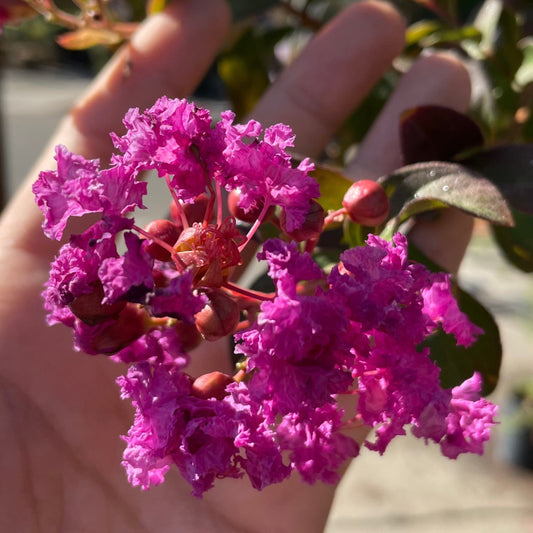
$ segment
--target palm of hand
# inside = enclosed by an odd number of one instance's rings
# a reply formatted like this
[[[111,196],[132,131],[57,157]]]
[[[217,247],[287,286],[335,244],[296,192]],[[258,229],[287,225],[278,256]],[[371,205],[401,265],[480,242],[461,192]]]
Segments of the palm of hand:
[[[224,481],[201,501],[190,497],[190,489],[174,472],[163,485],[144,494],[128,485],[119,459],[125,445],[118,436],[127,432],[133,414],[128,404],[120,400],[115,380],[125,369],[102,358],[73,353],[70,332],[63,327],[46,327],[40,294],[54,249],[38,231],[40,215],[33,206],[28,187],[24,188],[3,216],[1,227],[0,274],[2,353],[0,372],[2,437],[3,446],[2,463],[5,510],[2,516],[2,530],[33,531],[197,531],[322,531],[335,489],[324,485],[302,486],[297,478],[255,494],[244,481]],[[209,1],[206,9],[192,1],[170,6],[169,14],[147,23],[130,50],[119,54],[65,123],[52,144],[60,142],[89,157],[107,157],[110,147],[105,133],[118,130],[120,118],[128,106],[147,106],[162,92],[183,95],[191,91],[216,52],[227,25],[227,10],[217,1]],[[324,32],[261,101],[254,116],[267,123],[288,122],[297,134],[297,151],[314,156],[401,49],[404,29],[398,15],[384,5],[371,2],[354,6],[334,23],[335,31]],[[462,67],[447,57],[423,61],[369,134],[358,159],[347,171],[353,175],[374,175],[390,170],[400,162],[396,135],[389,132],[398,110],[423,101],[463,108],[468,102],[468,85]],[[411,90],[430,69],[436,73],[425,94]],[[464,243],[441,259],[456,269]],[[206,365],[219,358],[219,346],[204,346]],[[132,81],[122,79],[124,61],[132,59],[135,68]],[[331,69],[336,77],[325,76],[322,84],[316,81],[322,68]],[[192,54],[186,45],[193,38],[202,43]],[[52,166],[48,154],[38,164],[38,169]],[[180,71],[180,79],[172,79],[169,68]],[[350,67],[357,58],[358,72]],[[305,97],[296,105],[295,95]],[[20,213],[28,214],[21,222]]]

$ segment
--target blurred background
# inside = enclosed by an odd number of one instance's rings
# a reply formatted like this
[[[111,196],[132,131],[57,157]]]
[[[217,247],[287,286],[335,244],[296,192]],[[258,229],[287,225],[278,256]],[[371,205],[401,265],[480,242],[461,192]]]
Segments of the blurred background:
[[[409,436],[396,439],[383,457],[366,451],[353,463],[339,490],[326,533],[365,532],[443,532],[453,528],[461,532],[533,532],[533,276],[533,217],[530,212],[514,211],[521,224],[503,234],[482,220],[476,222],[475,234],[459,274],[459,284],[491,312],[499,327],[503,355],[498,386],[489,398],[501,406],[499,422],[484,457],[460,457],[455,462],[442,457],[437,446],[428,446]],[[533,1],[406,1],[393,2],[409,21],[405,52],[349,119],[324,153],[324,159],[339,165],[351,155],[403,72],[425,48],[443,48],[456,51],[470,66],[474,87],[471,116],[479,123],[488,147],[512,143],[526,146],[533,142]],[[102,44],[100,33],[80,45],[75,31],[33,16],[16,0],[1,0],[0,19],[3,25],[0,41],[1,200],[7,201],[28,172],[58,123],[121,41]],[[193,98],[217,112],[230,106],[243,117],[277,73],[333,14],[350,1],[233,1],[232,5],[236,21],[230,40]],[[147,9],[157,10],[166,2],[122,1],[109,3],[113,19],[134,22],[144,18]],[[75,14],[78,7],[67,0],[55,2],[62,9]]]

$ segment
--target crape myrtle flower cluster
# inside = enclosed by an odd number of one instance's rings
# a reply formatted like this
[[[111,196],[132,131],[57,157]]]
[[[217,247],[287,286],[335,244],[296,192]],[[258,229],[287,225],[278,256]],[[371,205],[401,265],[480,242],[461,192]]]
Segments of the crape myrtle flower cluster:
[[[50,277],[43,292],[49,324],[62,323],[73,329],[75,348],[92,355],[105,354],[130,366],[118,381],[123,399],[130,399],[137,412],[127,436],[123,462],[130,482],[145,489],[163,482],[166,472],[175,464],[197,497],[213,486],[215,478],[247,476],[256,489],[284,480],[296,469],[306,482],[338,482],[340,465],[359,454],[359,446],[344,430],[365,424],[376,429],[363,445],[382,454],[391,440],[411,426],[414,436],[439,443],[444,455],[453,458],[464,451],[482,454],[497,408],[480,397],[481,379],[477,373],[459,387],[444,390],[439,383],[439,370],[420,343],[439,328],[454,336],[458,344],[469,346],[482,331],[460,311],[452,294],[449,276],[408,261],[406,238],[398,233],[391,243],[371,234],[365,246],[343,251],[336,266],[327,275],[311,256],[318,237],[328,219],[316,201],[320,187],[308,173],[314,166],[306,159],[293,168],[287,149],[294,145],[291,129],[280,124],[264,129],[255,120],[238,126],[228,110],[215,125],[208,111],[185,101],[162,98],[146,111],[130,110],[124,119],[125,135],[111,134],[117,150],[107,169],[60,146],[56,149],[57,170],[42,172],[33,189],[44,216],[43,229],[49,238],[61,240],[69,218],[101,212],[99,220],[79,235],[71,235],[51,265]],[[232,271],[242,263],[241,253],[266,220],[278,227],[280,236],[266,241],[256,257],[266,263],[276,291],[266,294],[241,287],[232,280]],[[240,361],[233,376],[218,372],[192,377],[186,369],[198,343],[233,335]],[[140,178],[149,169],[166,181],[171,199],[171,216],[138,228],[131,214],[142,206],[148,184]],[[358,395],[357,407],[345,411],[337,402],[344,395]],[[234,214],[250,223],[246,235],[239,232]],[[346,214],[354,211],[349,192],[343,201]]]

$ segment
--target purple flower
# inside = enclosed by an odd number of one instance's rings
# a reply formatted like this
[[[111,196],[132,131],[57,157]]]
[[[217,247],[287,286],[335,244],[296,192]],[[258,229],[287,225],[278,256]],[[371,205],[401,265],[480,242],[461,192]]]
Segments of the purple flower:
[[[413,344],[420,343],[424,338],[431,322],[427,316],[422,313],[423,303],[420,291],[428,285],[429,273],[422,265],[410,264],[407,260],[407,240],[398,233],[394,238],[394,242],[390,243],[375,236],[369,236],[367,246],[350,249],[341,255],[341,264],[333,269],[329,277],[330,287],[338,298],[339,304],[345,306],[352,321],[360,323],[365,330],[378,329],[398,338],[403,338]]]
[[[184,349],[182,341],[177,331],[171,327],[167,327],[162,329],[152,329],[143,334],[131,342],[125,347],[110,357],[114,360],[126,363],[136,363],[146,361],[159,364],[170,364],[175,368],[183,369],[189,364],[189,356]]]
[[[123,459],[129,482],[134,486],[140,486],[146,490],[152,485],[157,485],[162,482],[172,463],[171,450],[174,445],[175,434],[184,427],[184,420],[179,411],[179,403],[182,398],[189,394],[191,385],[189,379],[178,371],[161,366],[151,366],[146,363],[130,367],[126,376],[119,377],[117,382],[121,388],[122,399],[130,398],[136,410],[134,422],[128,433],[124,438],[127,444]]]
[[[141,113],[138,108],[131,109],[123,120],[128,132],[122,137],[112,134],[114,145],[123,152],[124,156],[117,156],[117,160],[122,161],[138,170],[156,169],[161,177],[167,175],[172,176],[171,183],[178,198],[186,202],[193,201],[195,197],[204,192],[208,183],[220,173],[225,166],[221,153],[224,147],[220,133],[211,127],[212,122],[209,110],[198,108],[185,100],[171,99],[162,97],[150,108]]]
[[[237,351],[249,358],[249,368],[255,370],[249,386],[251,397],[257,401],[268,401],[273,414],[298,411],[300,404],[307,402],[315,406],[332,401],[331,394],[345,392],[352,382],[350,366],[352,359],[348,346],[344,339],[344,333],[347,323],[343,309],[328,298],[327,294],[320,291],[314,296],[297,295],[296,284],[303,279],[316,279],[322,276],[320,269],[314,263],[309,255],[299,253],[295,244],[288,244],[278,240],[265,242],[265,250],[257,256],[268,261],[271,275],[276,281],[279,293],[273,301],[263,303],[256,323],[247,330],[237,335]]]
[[[137,235],[131,232],[126,232],[124,237],[127,250],[123,256],[106,258],[100,267],[98,273],[104,288],[104,303],[111,303],[120,298],[126,298],[130,301],[142,303],[146,294],[152,290],[154,286],[152,270],[154,261],[142,248],[143,242]]]
[[[176,318],[184,321],[188,323],[193,323],[195,314],[202,310],[209,300],[204,294],[198,294],[192,289],[193,275],[192,270],[188,270],[181,274],[171,279],[168,286],[157,288],[154,294],[150,297],[148,302],[151,308],[152,314],[157,317],[167,316]]]
[[[444,273],[432,274],[432,283],[430,287],[424,289],[422,293],[424,300],[424,312],[436,323],[441,323],[442,327],[446,333],[454,335],[457,341],[457,344],[468,347],[475,341],[477,336],[483,333],[482,329],[471,323],[466,315],[460,311],[458,304],[452,293],[451,281],[449,275]]]
[[[175,464],[183,476],[191,485],[195,496],[200,496],[212,486],[216,477],[242,477],[237,461],[238,449],[234,443],[238,428],[234,410],[230,404],[214,399],[200,399],[191,395],[191,380],[171,366],[139,364],[130,368],[127,375],[117,380],[122,389],[122,398],[130,398],[136,410],[135,420],[126,437],[127,447],[124,453],[124,462],[130,483],[148,489],[151,484],[157,484],[161,482],[170,464]]]
[[[269,485],[281,482],[291,474],[291,468],[284,463],[276,433],[267,420],[261,403],[253,401],[250,397],[248,388],[243,382],[230,384],[227,388],[229,394],[224,401],[231,405],[234,411],[234,416],[238,423],[237,433],[234,442],[236,447],[241,448],[241,455],[239,463],[248,476],[253,487],[260,490]]]
[[[497,414],[497,407],[484,398],[480,398],[481,382],[481,377],[479,373],[475,373],[472,377],[459,386],[452,389],[452,398],[450,404],[450,412],[446,418],[447,429],[445,437],[441,443],[442,454],[450,458],[455,458],[461,453],[475,453],[479,455],[483,455],[483,444],[490,438],[490,429],[495,423],[495,418]]]
[[[320,268],[308,253],[301,253],[296,242],[287,243],[278,239],[270,239],[264,243],[261,253],[257,254],[257,260],[266,260],[269,267],[269,275],[276,283],[278,292],[290,293],[289,296],[296,296],[296,284],[301,281],[308,280],[319,280],[324,278],[324,274]]]
[[[294,169],[288,151],[295,143],[290,127],[279,124],[265,129],[255,120],[242,125],[233,124],[234,114],[226,111],[215,126],[209,112],[185,101],[163,97],[147,110],[131,109],[124,119],[125,135],[111,134],[119,153],[112,156],[108,169],[58,147],[56,151],[57,171],[42,172],[33,189],[44,216],[43,228],[49,237],[60,240],[70,217],[101,212],[101,220],[63,246],[54,262],[43,294],[49,323],[62,322],[73,330],[75,348],[92,355],[101,354],[131,366],[126,376],[119,378],[123,398],[131,400],[136,412],[126,440],[123,462],[130,482],[145,489],[162,482],[168,469],[175,465],[199,498],[219,477],[249,478],[253,487],[260,490],[298,471],[305,482],[337,482],[344,461],[359,454],[359,445],[342,432],[351,423],[364,423],[374,428],[375,437],[364,445],[383,454],[390,441],[411,426],[414,436],[439,443],[445,456],[454,458],[462,452],[481,453],[496,414],[496,407],[479,397],[481,382],[479,374],[452,390],[441,388],[439,370],[422,342],[438,328],[455,336],[458,344],[468,346],[481,331],[461,312],[454,298],[449,275],[430,273],[424,266],[408,261],[406,237],[396,235],[391,243],[371,234],[366,246],[344,251],[328,277],[308,252],[302,253],[299,244],[278,239],[267,240],[257,258],[266,262],[275,287],[275,295],[251,291],[236,285],[232,279],[233,269],[243,263],[242,251],[261,224],[277,210],[281,237],[287,239],[308,220],[310,201],[319,196],[318,183],[307,174],[313,167],[307,159]],[[199,342],[200,332],[208,339],[235,332],[236,352],[245,357],[234,377],[214,372],[193,378],[185,374],[190,359],[185,349]],[[139,173],[154,169],[168,184],[174,222],[158,220],[143,229],[124,215],[142,206],[146,184],[137,180]],[[245,237],[239,232],[234,218],[223,213],[221,190],[237,190],[241,209],[260,213]],[[358,394],[358,404],[347,414],[338,404],[339,394]],[[314,239],[306,239],[306,250],[313,250]]]
[[[338,410],[334,405],[326,404],[319,408],[313,408],[303,409],[298,413],[289,414],[284,417],[277,430],[281,448],[290,451],[291,466],[299,472],[303,480],[310,484],[314,483],[318,480],[328,483],[336,483],[340,480],[339,469],[348,459],[356,457],[359,453],[359,446],[355,441],[339,432],[342,425],[342,418],[343,412]]]
[[[58,322],[63,322],[72,327],[73,315],[65,309],[77,297],[94,292],[100,282],[99,271],[104,261],[110,258],[117,258],[118,254],[115,243],[115,236],[117,232],[131,226],[131,221],[120,218],[111,218],[100,221],[92,226],[82,234],[72,236],[69,242],[62,247],[58,255],[51,264],[50,277],[45,286],[43,296],[48,313],[48,322],[52,324]]]
[[[71,216],[79,217],[89,213],[101,212],[108,216],[122,215],[138,207],[143,207],[142,198],[146,191],[146,183],[136,181],[136,173],[128,167],[116,166],[100,171],[98,160],[87,161],[81,156],[72,154],[63,146],[57,146],[56,151],[57,171],[42,171],[32,189],[35,195],[37,204],[44,214],[43,229],[48,238],[60,240],[67,222]]]
[[[224,133],[226,146],[224,150],[224,155],[228,163],[228,176],[225,183],[226,189],[240,189],[240,208],[248,211],[262,204],[266,208],[271,205],[279,205],[285,210],[287,231],[292,231],[302,226],[309,209],[310,200],[319,196],[319,189],[316,180],[307,174],[314,168],[308,159],[302,161],[297,168],[292,168],[289,155],[285,152],[285,148],[292,146],[293,138],[289,128],[280,124],[266,129],[263,141],[258,138],[262,128],[257,122],[251,121],[245,126],[233,126],[234,114],[228,111],[222,114],[222,119],[216,126]]]

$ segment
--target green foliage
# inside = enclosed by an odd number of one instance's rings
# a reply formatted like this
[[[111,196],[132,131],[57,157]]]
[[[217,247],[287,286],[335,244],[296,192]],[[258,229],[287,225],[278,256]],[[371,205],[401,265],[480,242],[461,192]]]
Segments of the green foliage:
[[[512,216],[505,200],[499,190],[492,182],[464,166],[455,163],[439,162],[426,162],[406,166],[401,168],[382,179],[381,183],[390,197],[392,219],[389,223],[389,231],[395,231],[409,218],[420,213],[443,207],[455,207],[467,213],[494,223],[508,226],[513,224]]]

